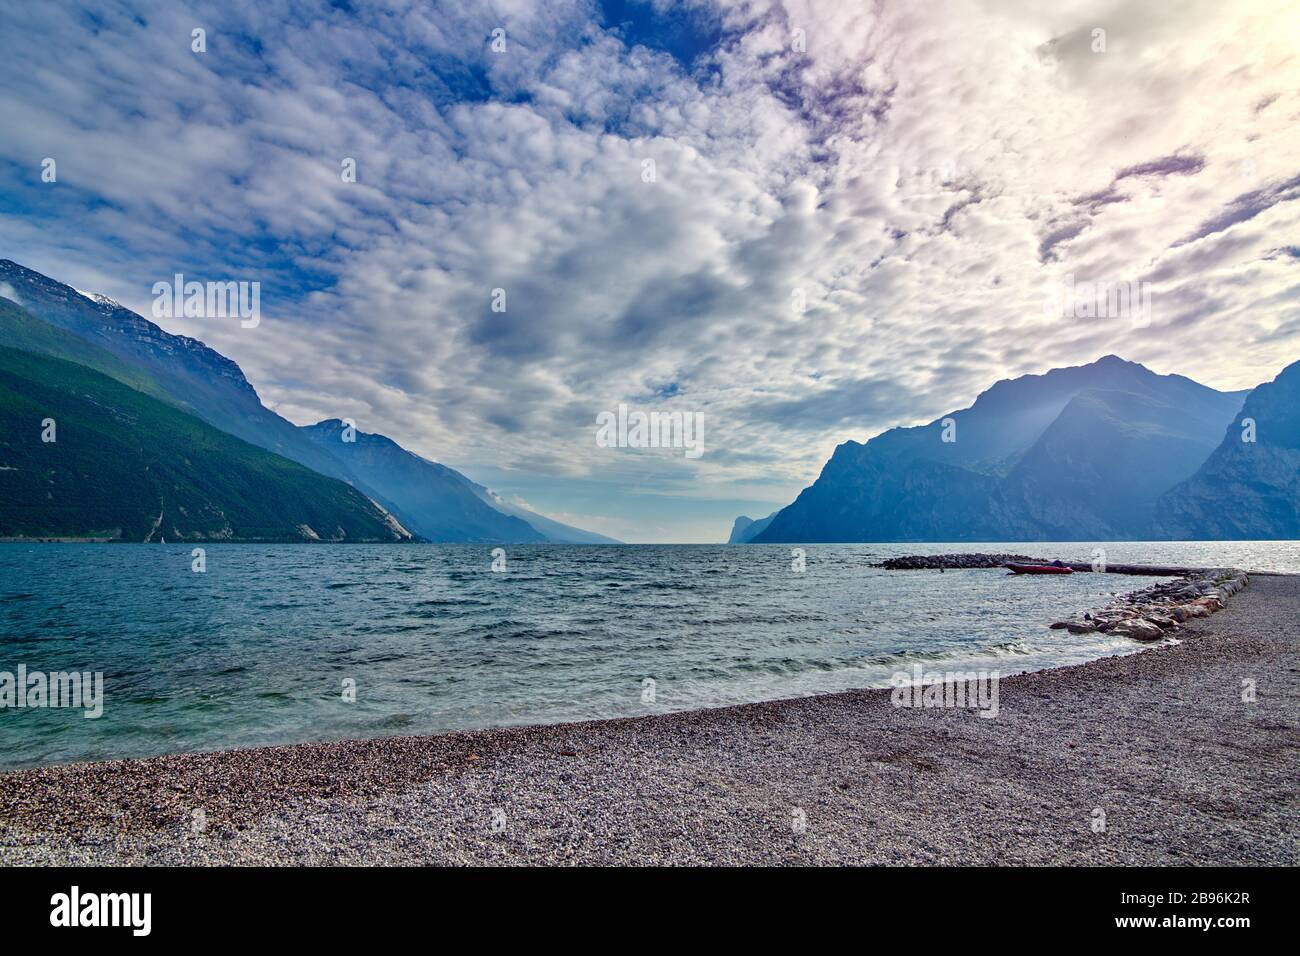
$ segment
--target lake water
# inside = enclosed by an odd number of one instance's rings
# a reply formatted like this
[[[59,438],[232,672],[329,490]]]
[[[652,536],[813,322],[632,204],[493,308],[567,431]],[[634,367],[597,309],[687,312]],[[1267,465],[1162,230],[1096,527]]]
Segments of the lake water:
[[[1017,579],[998,571],[884,572],[869,565],[899,554],[991,550],[1091,561],[1093,544],[808,545],[804,572],[794,572],[790,546],[516,546],[506,549],[504,572],[493,572],[490,546],[406,545],[207,545],[205,573],[192,572],[191,546],[0,545],[0,671],[103,671],[105,703],[99,720],[70,709],[0,709],[0,768],[346,737],[368,737],[651,713],[887,685],[890,675],[917,662],[933,669],[998,669],[1003,675],[1138,650],[1132,641],[1048,630],[1047,623],[1151,583],[1146,578],[1095,574]],[[1106,545],[1108,561],[1232,566],[1300,572],[1300,542],[1126,543]],[[355,681],[356,702],[344,701],[345,681]]]

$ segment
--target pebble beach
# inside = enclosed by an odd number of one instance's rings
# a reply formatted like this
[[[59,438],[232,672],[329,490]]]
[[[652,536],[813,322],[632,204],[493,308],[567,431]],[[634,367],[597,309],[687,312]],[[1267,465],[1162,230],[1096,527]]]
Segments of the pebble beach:
[[[310,865],[489,864],[745,865],[894,864],[1247,864],[1294,865],[1300,862],[1300,727],[1300,576],[1255,575],[1223,611],[1182,625],[1175,639],[1138,653],[1000,679],[999,716],[986,720],[974,711],[894,707],[889,690],[860,691],[645,717],[416,737],[310,744],[49,767],[0,774],[0,864]]]

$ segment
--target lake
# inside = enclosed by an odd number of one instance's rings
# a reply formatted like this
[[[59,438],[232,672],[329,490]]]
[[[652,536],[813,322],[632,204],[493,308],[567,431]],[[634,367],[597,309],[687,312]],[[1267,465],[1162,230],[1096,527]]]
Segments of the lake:
[[[994,570],[886,573],[870,565],[899,554],[986,550],[1090,561],[1095,544],[807,545],[805,570],[796,572],[790,546],[514,546],[504,549],[504,570],[494,571],[490,545],[206,545],[206,572],[196,573],[189,545],[0,545],[0,671],[102,671],[104,715],[88,720],[76,709],[0,709],[0,768],[350,737],[368,737],[644,714],[878,686],[918,662],[930,669],[998,669],[1003,675],[1137,651],[1132,640],[1049,630],[1048,623],[1149,583],[1145,578],[1104,574],[1019,578]],[[1105,544],[1109,562],[1239,566],[1261,570],[1300,571],[1298,542],[1158,543]]]

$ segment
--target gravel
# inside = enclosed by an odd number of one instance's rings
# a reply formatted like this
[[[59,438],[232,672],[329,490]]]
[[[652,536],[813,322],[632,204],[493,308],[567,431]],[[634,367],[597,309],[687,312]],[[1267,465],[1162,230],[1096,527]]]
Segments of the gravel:
[[[1002,679],[996,720],[969,711],[895,708],[887,691],[865,691],[650,717],[421,737],[315,744],[24,770],[0,775],[0,864],[844,864],[1300,864],[1300,666],[1295,637],[1300,614],[1300,577],[1258,576],[1221,613],[1185,624],[1176,643],[1125,656]],[[1254,681],[1254,702],[1243,702],[1243,681]]]

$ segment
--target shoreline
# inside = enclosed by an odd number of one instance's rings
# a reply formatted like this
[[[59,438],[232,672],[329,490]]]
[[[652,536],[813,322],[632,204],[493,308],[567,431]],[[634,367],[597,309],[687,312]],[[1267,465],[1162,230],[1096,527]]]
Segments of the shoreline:
[[[249,863],[611,863],[1294,864],[1300,861],[1300,803],[1293,783],[1300,773],[1300,667],[1293,627],[1300,616],[1300,576],[1262,576],[1213,617],[1187,622],[1176,644],[1001,679],[999,718],[986,721],[975,711],[892,707],[889,690],[854,691],[668,714],[413,737],[387,737],[56,766],[0,773],[0,863]],[[1242,680],[1254,680],[1256,702],[1243,702]],[[1093,832],[1097,810],[1104,814],[1105,832]]]
[[[552,721],[492,724],[480,727],[428,729],[406,734],[362,736],[326,736],[284,741],[227,746],[213,746],[190,750],[56,761],[51,763],[0,767],[0,780],[6,774],[97,764],[116,764],[172,757],[198,756],[293,747],[407,738],[414,739],[538,727],[565,726],[720,710],[759,704],[776,703],[848,693],[863,693],[887,690],[882,682],[865,686],[819,689],[787,696],[767,697],[728,703],[713,703],[654,713],[627,714]],[[977,653],[962,659],[966,662],[958,670],[1000,673],[1001,680],[1019,674],[1074,666],[1117,655],[1109,652],[1088,660],[1046,664],[1001,675],[1000,658],[992,657],[981,659]],[[1154,636],[1140,637],[1129,634],[1131,648],[1118,653],[1137,653],[1155,641],[1167,638],[1177,640],[1173,631]],[[938,658],[912,662],[908,667],[921,670],[933,677],[942,664]],[[1195,569],[1174,569],[1162,573],[1166,576],[1189,577],[1200,572]],[[938,555],[924,558],[909,556],[901,560],[945,561],[955,555]],[[1118,596],[1117,604],[1139,597],[1148,589],[1142,589]],[[968,566],[983,569],[1002,568],[1001,563],[984,563]],[[893,571],[924,569],[916,567],[894,568],[887,563],[875,567]],[[925,569],[955,568],[952,564],[930,564]],[[1062,621],[1045,625],[1050,630],[1064,628]],[[1085,614],[1101,613],[1100,609],[1094,608]],[[990,556],[976,553],[973,557],[982,559]],[[1009,555],[997,555],[998,561]],[[1088,631],[1101,629],[1089,627]]]

